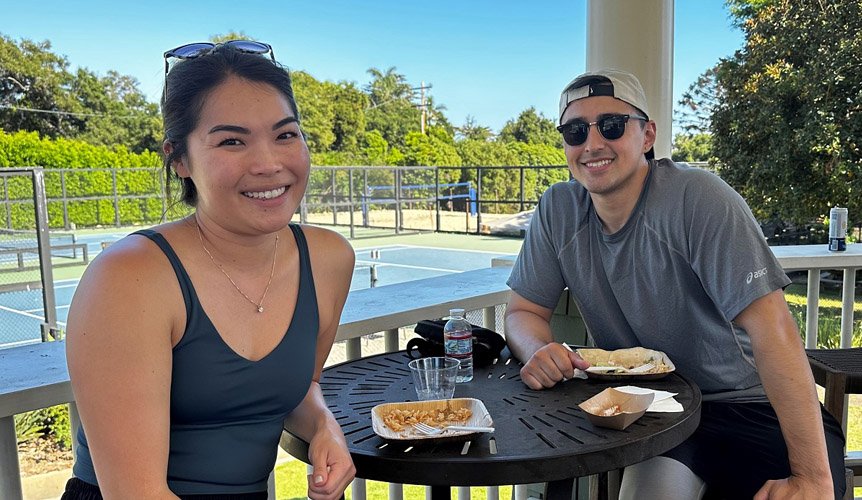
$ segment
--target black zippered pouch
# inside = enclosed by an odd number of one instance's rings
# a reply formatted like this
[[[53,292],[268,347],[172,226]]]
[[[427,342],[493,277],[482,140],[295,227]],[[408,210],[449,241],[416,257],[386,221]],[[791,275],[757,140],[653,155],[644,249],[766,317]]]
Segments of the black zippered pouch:
[[[413,331],[421,337],[410,339],[407,345],[407,354],[414,359],[424,357],[445,356],[443,328],[446,322],[445,318],[437,320],[425,320],[418,322]],[[487,366],[500,356],[501,351],[506,347],[505,339],[499,333],[483,327],[471,324],[473,339],[473,361],[475,366]]]

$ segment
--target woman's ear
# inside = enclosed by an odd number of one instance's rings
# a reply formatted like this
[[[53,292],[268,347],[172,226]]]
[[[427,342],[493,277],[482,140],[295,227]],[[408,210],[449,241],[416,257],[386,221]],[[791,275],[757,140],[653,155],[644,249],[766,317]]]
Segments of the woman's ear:
[[[178,177],[182,178],[186,178],[190,176],[188,169],[185,162],[185,159],[183,156],[175,158],[171,161],[171,166],[175,171]],[[162,149],[166,158],[170,157],[174,150],[174,146],[172,142],[166,140],[163,142]]]

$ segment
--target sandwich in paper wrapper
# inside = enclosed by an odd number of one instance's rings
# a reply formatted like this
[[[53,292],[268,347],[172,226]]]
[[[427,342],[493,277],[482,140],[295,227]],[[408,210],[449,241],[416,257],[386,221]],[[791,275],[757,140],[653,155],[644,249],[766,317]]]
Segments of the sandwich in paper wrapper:
[[[663,378],[675,370],[675,366],[664,352],[642,347],[634,347],[614,350],[607,350],[596,348],[577,348],[577,353],[594,367],[620,367],[619,371],[593,372],[588,369],[587,377],[603,380],[635,379],[648,380]],[[642,367],[648,364],[653,364],[653,368],[635,373],[626,371]]]

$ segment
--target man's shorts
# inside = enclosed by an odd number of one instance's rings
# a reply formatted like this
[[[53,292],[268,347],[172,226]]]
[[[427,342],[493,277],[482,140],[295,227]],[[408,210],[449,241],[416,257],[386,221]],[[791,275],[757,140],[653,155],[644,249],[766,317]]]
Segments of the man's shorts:
[[[788,478],[791,473],[786,445],[775,413],[770,403],[736,403],[712,401],[702,403],[700,424],[695,433],[679,446],[663,454],[684,464],[704,481],[708,487],[706,498],[725,498],[729,499],[752,498],[767,480]],[[835,492],[835,498],[841,499],[845,490],[844,467],[844,448],[845,440],[839,424],[821,405],[828,454]]]

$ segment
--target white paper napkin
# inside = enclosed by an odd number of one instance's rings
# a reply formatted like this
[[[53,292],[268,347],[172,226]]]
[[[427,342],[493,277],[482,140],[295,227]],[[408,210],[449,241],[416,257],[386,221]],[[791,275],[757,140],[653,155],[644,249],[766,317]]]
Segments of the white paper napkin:
[[[654,401],[646,411],[649,412],[681,412],[684,410],[681,404],[672,397],[678,394],[674,393],[655,390],[634,386],[623,386],[614,388],[619,391],[631,394],[655,394]]]

